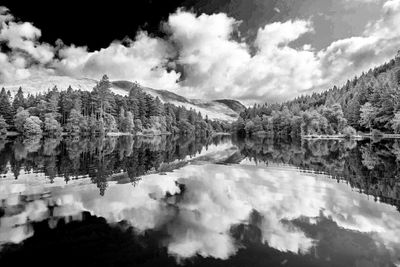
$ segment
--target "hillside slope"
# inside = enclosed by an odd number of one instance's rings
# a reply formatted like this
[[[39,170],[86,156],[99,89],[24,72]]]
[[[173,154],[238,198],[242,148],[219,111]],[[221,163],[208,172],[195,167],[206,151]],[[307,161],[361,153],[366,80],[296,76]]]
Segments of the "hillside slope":
[[[245,108],[239,101],[226,99],[209,101],[189,99],[169,91],[165,90],[158,90],[147,87],[141,87],[142,90],[151,95],[159,98],[162,102],[169,103],[179,106],[183,106],[188,109],[193,109],[200,113],[204,116],[208,116],[208,118],[226,121],[233,121],[237,119],[240,112]],[[83,78],[79,79],[65,76],[48,76],[46,77],[33,77],[15,82],[3,84],[0,84],[0,87],[4,87],[6,90],[10,90],[12,94],[16,93],[19,87],[22,87],[25,93],[35,94],[47,91],[55,86],[60,90],[65,90],[70,86],[74,89],[78,89],[84,91],[91,91],[96,84],[97,80]],[[122,95],[128,95],[130,90],[134,84],[129,81],[114,81],[112,84],[112,91],[117,94]]]
[[[162,102],[169,103],[179,106],[183,106],[188,109],[193,109],[199,112],[205,116],[207,115],[210,119],[217,119],[227,121],[233,121],[237,119],[239,114],[245,107],[239,101],[226,99],[222,100],[215,100],[209,101],[194,99],[188,99],[184,97],[169,91],[165,90],[158,90],[147,87],[141,87],[145,92],[155,97],[158,97]],[[127,81],[112,81],[113,87],[113,92],[121,94],[128,94],[130,90],[134,85],[134,83]]]

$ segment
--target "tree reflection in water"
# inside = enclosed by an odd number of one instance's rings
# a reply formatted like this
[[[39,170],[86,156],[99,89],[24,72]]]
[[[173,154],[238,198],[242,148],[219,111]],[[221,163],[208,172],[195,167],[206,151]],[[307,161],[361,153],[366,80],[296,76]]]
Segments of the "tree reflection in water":
[[[1,166],[4,177],[1,189],[4,196],[0,210],[0,264],[20,266],[28,262],[36,265],[85,266],[177,266],[182,265],[199,266],[392,266],[399,263],[400,243],[398,236],[400,214],[393,206],[373,201],[368,195],[374,195],[377,200],[398,206],[398,143],[393,141],[376,142],[330,141],[279,142],[266,139],[233,140],[233,147],[230,139],[198,140],[188,139],[178,140],[167,138],[134,140],[125,137],[88,140],[15,140],[1,143]],[[210,148],[207,153],[198,153],[206,147]],[[175,170],[167,175],[160,175],[167,170]],[[44,250],[47,257],[38,257]],[[141,181],[137,181],[142,174],[146,174]]]
[[[256,139],[234,139],[234,144],[238,146],[242,155],[252,162],[259,163],[264,163],[270,165],[291,165],[305,171],[327,174],[338,180],[342,180],[346,182],[353,188],[357,189],[361,192],[372,196],[377,200],[396,206],[400,211],[400,140],[382,140],[378,142],[347,140],[306,140],[295,142],[275,141],[271,139]]]
[[[119,137],[113,137],[86,139],[72,138],[43,139],[39,138],[33,139],[18,138],[14,140],[0,140],[0,174],[4,176],[11,175],[17,180],[21,174],[38,173],[43,174],[51,184],[55,178],[63,178],[66,184],[71,180],[87,177],[99,188],[100,194],[104,195],[108,182],[115,179],[136,184],[140,176],[166,168],[165,164],[197,155],[208,148],[209,144],[217,144],[227,140],[227,136],[219,136],[208,139],[200,139],[192,137],[176,138],[169,136],[159,136],[152,138],[135,138],[131,136],[123,136]]]

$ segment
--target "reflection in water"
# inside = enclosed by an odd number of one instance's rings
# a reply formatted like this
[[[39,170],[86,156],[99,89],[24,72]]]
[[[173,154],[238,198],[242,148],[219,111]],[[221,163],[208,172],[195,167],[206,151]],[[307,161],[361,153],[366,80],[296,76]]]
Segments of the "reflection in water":
[[[294,148],[275,152],[274,157],[269,159],[270,166],[253,164],[256,152],[239,142],[242,153],[253,160],[245,159],[228,143],[224,142],[210,150],[208,156],[203,154],[190,164],[165,175],[161,173],[149,173],[133,186],[115,179],[108,179],[108,186],[104,196],[99,195],[97,184],[92,184],[90,176],[67,183],[33,181],[29,184],[27,179],[1,183],[2,209],[0,224],[2,251],[0,258],[5,264],[15,264],[49,249],[52,260],[66,254],[63,249],[86,257],[81,263],[108,266],[142,265],[153,266],[182,264],[212,266],[216,265],[239,266],[293,265],[298,266],[393,266],[400,263],[400,238],[398,234],[400,227],[400,215],[395,206],[373,201],[367,194],[361,194],[350,187],[343,180],[335,181],[326,175],[305,173],[293,168],[278,166],[278,159],[286,159],[283,163],[305,168],[293,163],[297,158],[284,156],[305,149],[304,155],[310,155],[309,144]],[[333,161],[335,149],[330,145],[318,155],[327,162],[332,158],[330,168],[347,164]],[[314,154],[303,158],[302,164],[318,164]],[[241,162],[241,164],[210,164],[213,158],[215,162]],[[76,264],[72,259],[67,257],[64,264]],[[358,147],[346,149],[350,154]],[[371,172],[379,167],[378,163],[373,169],[365,168]],[[334,143],[340,149],[343,144]],[[37,259],[37,263],[43,263],[43,259]],[[257,160],[267,161],[258,156]],[[255,153],[252,157],[245,153]]]
[[[65,183],[84,177],[90,177],[92,183],[96,184],[103,196],[110,180],[116,179],[120,181],[136,183],[139,176],[156,171],[168,171],[187,162],[190,158],[199,157],[204,153],[209,154],[218,143],[227,143],[222,135],[209,140],[201,140],[192,138],[176,139],[169,136],[160,136],[149,139],[143,138],[135,139],[130,136],[124,136],[119,138],[71,139],[62,140],[58,139],[18,139],[14,141],[6,140],[0,140],[0,173],[9,179],[27,179],[27,183],[32,183],[32,177],[41,178],[40,182],[47,182],[54,183],[57,178],[62,178]]]
[[[257,163],[263,162],[269,165],[288,165],[296,167],[302,170],[328,174],[336,179],[345,181],[352,187],[366,194],[371,195],[377,200],[397,206],[400,211],[400,140],[379,142],[375,143],[338,140],[327,140],[305,141],[301,143],[291,143],[275,142],[269,139],[247,139],[245,140],[235,140],[235,144],[240,148],[241,154],[251,161]]]

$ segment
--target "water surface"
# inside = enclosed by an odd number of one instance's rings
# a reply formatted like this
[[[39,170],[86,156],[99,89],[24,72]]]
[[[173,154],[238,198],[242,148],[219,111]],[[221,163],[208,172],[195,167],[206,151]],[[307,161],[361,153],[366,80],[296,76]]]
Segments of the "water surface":
[[[2,176],[0,183],[0,266],[34,265],[93,266],[380,266],[395,266],[400,264],[400,217],[399,208],[400,190],[399,171],[400,147],[397,142],[352,142],[342,141],[282,142],[264,139],[241,139],[222,137],[206,140],[164,138],[152,139],[135,139],[124,137],[87,140],[6,140],[1,144],[0,165]]]

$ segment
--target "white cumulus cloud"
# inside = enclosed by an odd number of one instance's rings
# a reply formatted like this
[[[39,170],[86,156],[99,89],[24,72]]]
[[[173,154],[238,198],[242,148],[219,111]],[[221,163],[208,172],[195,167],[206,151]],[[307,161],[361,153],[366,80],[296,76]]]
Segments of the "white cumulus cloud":
[[[137,81],[143,85],[157,88],[170,89],[175,89],[178,85],[177,83],[180,77],[179,73],[175,71],[168,71],[167,68],[170,59],[174,54],[168,43],[161,39],[148,36],[146,32],[140,32],[134,41],[131,41],[127,46],[117,41],[112,43],[109,47],[97,51],[89,52],[86,47],[65,46],[61,48],[59,52],[60,60],[55,65],[58,71],[63,74],[78,77],[88,77],[96,79],[101,76],[101,73],[106,73],[113,79],[125,79]]]
[[[312,17],[308,19],[295,19],[268,24],[259,28],[253,41],[246,40],[237,29],[241,22],[223,13],[208,15],[179,10],[169,16],[164,28],[167,35],[163,38],[154,37],[145,32],[138,32],[135,39],[127,42],[115,41],[105,48],[93,52],[87,47],[68,46],[61,44],[54,46],[39,41],[42,32],[31,23],[18,21],[9,12],[7,8],[0,7],[0,43],[8,47],[6,51],[0,51],[0,81],[5,82],[19,80],[42,75],[62,75],[79,78],[84,77],[96,79],[107,73],[114,80],[120,79],[136,81],[146,86],[162,89],[167,89],[192,98],[235,98],[249,103],[282,101],[306,93],[327,89],[335,85],[339,85],[359,74],[392,58],[400,46],[400,0],[381,0],[381,18],[366,25],[364,31],[357,36],[336,40],[323,49],[317,49],[302,39],[304,35],[318,37],[319,32],[314,32]]]

